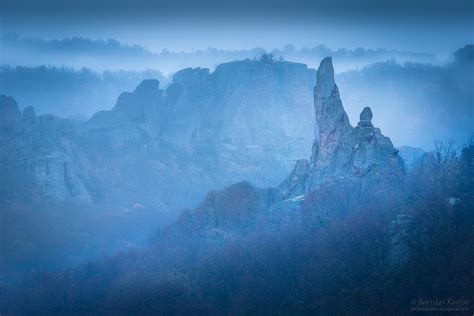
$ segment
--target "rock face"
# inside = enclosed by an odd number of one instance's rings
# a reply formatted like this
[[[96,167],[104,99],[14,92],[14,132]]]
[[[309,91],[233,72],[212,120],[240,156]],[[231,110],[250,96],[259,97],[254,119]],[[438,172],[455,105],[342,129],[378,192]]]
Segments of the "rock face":
[[[280,187],[283,198],[288,197],[288,192],[293,192],[291,196],[296,196],[305,192],[312,191],[323,183],[345,178],[352,179],[362,179],[370,181],[385,181],[387,176],[396,178],[404,173],[404,163],[388,137],[382,135],[380,129],[374,127],[371,121],[373,116],[370,107],[365,107],[360,115],[360,120],[356,127],[352,127],[341,101],[338,88],[334,79],[334,71],[331,58],[327,57],[322,60],[317,73],[317,83],[314,89],[314,106],[317,124],[319,128],[318,139],[314,142],[312,154],[306,176],[300,172],[302,163],[298,164],[292,174]],[[299,179],[307,179],[303,189],[299,181],[291,181],[295,174],[299,174]]]
[[[15,196],[23,201],[30,199],[50,199],[63,201],[71,199],[91,202],[91,196],[86,188],[87,182],[86,173],[76,158],[78,147],[71,139],[74,134],[74,127],[72,122],[47,115],[36,117],[33,109],[29,106],[21,113],[15,101],[11,97],[0,96],[0,110],[2,118],[0,136],[0,157],[2,162],[1,169],[2,178],[0,184],[0,196],[5,199]]]
[[[33,109],[28,107],[21,113],[14,99],[4,96],[0,98],[0,150],[4,179],[1,188],[3,196],[16,192],[26,192],[23,196],[47,197],[56,200],[70,200],[110,204],[126,209],[137,203],[147,206],[175,209],[187,206],[200,200],[209,190],[245,180],[261,187],[273,186],[288,174],[296,161],[296,167],[278,189],[282,200],[290,199],[295,206],[301,204],[300,197],[327,181],[342,178],[370,179],[374,181],[403,172],[403,163],[392,143],[371,123],[372,115],[370,108],[365,108],[356,127],[351,126],[339,95],[331,59],[325,57],[317,73],[317,83],[313,91],[315,118],[311,106],[311,87],[307,78],[309,71],[305,65],[271,60],[233,62],[221,65],[211,74],[208,69],[185,69],[175,74],[172,82],[166,90],[161,90],[158,80],[145,80],[132,92],[122,92],[112,110],[99,112],[86,122],[79,122],[57,118],[51,115],[36,115]],[[309,155],[315,119],[318,132],[310,161],[297,159]]]
[[[18,132],[19,128],[20,128],[21,114],[19,110],[16,102],[13,98],[2,95],[0,95],[0,130],[4,133],[13,133]]]
[[[307,160],[303,159],[298,160],[295,167],[288,177],[280,184],[279,189],[282,199],[285,199],[303,194],[306,190],[306,186],[308,181],[308,177],[310,172],[310,166]]]
[[[13,99],[3,96],[0,126],[0,153],[10,159],[3,165],[11,174],[11,181],[2,184],[2,189],[11,188],[14,179],[19,185],[8,192],[20,192],[30,186],[35,192],[22,195],[46,197],[61,201],[70,199],[88,202],[112,204],[124,209],[129,208],[136,203],[173,209],[184,207],[197,202],[210,190],[244,180],[260,186],[274,186],[290,172],[296,160],[309,154],[313,136],[313,123],[311,101],[311,91],[314,84],[314,73],[302,64],[267,60],[246,60],[219,65],[212,74],[208,69],[185,69],[175,74],[170,85],[164,91],[157,80],[145,80],[132,92],[122,92],[112,110],[98,112],[85,122],[77,122],[48,115],[36,116],[32,108],[26,107],[22,115]]]
[[[349,122],[348,116],[344,110],[337,86],[334,79],[334,70],[331,58],[327,57],[321,63],[317,73],[317,83],[314,89],[314,107],[316,116],[316,120],[319,128],[318,139],[314,144],[311,160],[311,173],[307,189],[310,190],[314,188],[329,177],[345,174],[348,167],[348,160],[353,146],[351,141],[353,129]]]
[[[264,190],[257,190],[247,184],[238,184],[219,192],[214,192],[196,209],[182,216],[178,222],[185,225],[186,232],[197,227],[204,233],[213,232],[218,229],[220,233],[213,239],[220,240],[227,238],[232,230],[219,223],[227,216],[228,210],[233,210],[233,217],[225,219],[237,226],[242,223],[241,218],[234,215],[249,211],[245,218],[245,228],[264,223],[261,228],[269,231],[276,230],[283,226],[292,225],[297,221],[303,220],[304,214],[303,206],[307,197],[316,199],[309,204],[321,206],[321,210],[313,211],[312,217],[317,217],[318,223],[323,223],[329,217],[336,218],[344,214],[354,201],[360,201],[361,192],[366,194],[361,198],[370,199],[370,190],[380,184],[397,184],[405,171],[404,163],[388,137],[383,136],[378,128],[374,127],[372,123],[373,113],[369,107],[365,107],[360,114],[360,120],[354,128],[350,123],[341,101],[338,88],[334,79],[334,71],[331,58],[327,57],[322,61],[317,73],[317,83],[314,89],[314,107],[319,136],[314,142],[310,161],[303,159],[298,160],[293,170],[278,187]],[[391,224],[390,235],[392,242],[393,262],[403,260],[406,253],[405,237],[409,220],[401,215]],[[225,207],[216,208],[215,196],[221,201],[226,201]],[[344,201],[343,206],[334,207],[334,199]],[[236,195],[241,190],[253,193]],[[252,201],[251,208],[245,205]],[[331,214],[326,213],[329,206]],[[231,204],[238,201],[236,205]]]

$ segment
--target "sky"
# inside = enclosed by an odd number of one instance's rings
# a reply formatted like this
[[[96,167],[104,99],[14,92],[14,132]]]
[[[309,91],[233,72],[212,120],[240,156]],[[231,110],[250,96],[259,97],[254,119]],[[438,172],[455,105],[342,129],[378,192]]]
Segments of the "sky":
[[[474,0],[377,0],[334,0],[209,0],[203,1],[181,0],[101,0],[97,1],[83,0],[1,0],[0,5],[0,27],[2,32],[15,32],[23,36],[31,36],[51,39],[78,36],[93,38],[115,38],[123,42],[141,44],[156,52],[166,48],[172,50],[190,50],[211,47],[237,49],[257,47],[272,49],[290,43],[298,47],[324,44],[332,48],[382,48],[434,53],[441,57],[446,56],[456,49],[474,41]]]

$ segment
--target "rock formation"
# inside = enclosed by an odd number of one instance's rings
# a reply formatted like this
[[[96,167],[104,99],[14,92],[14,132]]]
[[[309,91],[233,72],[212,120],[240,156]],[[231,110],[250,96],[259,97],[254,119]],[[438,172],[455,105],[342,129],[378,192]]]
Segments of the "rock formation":
[[[145,80],[133,92],[121,94],[114,108],[109,111],[100,111],[85,123],[57,118],[51,115],[36,115],[33,108],[27,107],[22,114],[13,98],[2,96],[0,100],[0,151],[5,172],[11,179],[2,184],[2,189],[9,187],[9,192],[18,191],[11,184],[18,182],[18,188],[33,186],[36,194],[61,201],[70,199],[85,202],[111,203],[124,209],[136,203],[153,207],[179,208],[200,200],[207,191],[247,179],[259,187],[271,186],[289,172],[296,159],[309,154],[312,139],[303,136],[311,133],[312,113],[306,66],[287,62],[261,61],[241,61],[221,65],[211,74],[208,69],[187,69],[176,73],[170,86],[162,91],[157,80]],[[340,178],[386,179],[385,174],[396,175],[403,171],[403,163],[389,139],[371,124],[372,114],[370,108],[364,108],[357,127],[352,127],[344,110],[334,78],[334,71],[331,58],[324,58],[318,71],[314,97],[315,119],[319,130],[310,161],[299,160],[291,175],[278,187],[282,200],[300,197],[325,182]]]
[[[303,194],[306,190],[306,187],[310,170],[310,165],[306,159],[301,159],[296,162],[296,166],[287,178],[283,182],[279,187],[282,200],[285,199]]]
[[[213,73],[206,69],[185,69],[175,74],[171,83],[165,90],[157,80],[144,80],[134,91],[122,93],[111,110],[97,112],[85,123],[63,119],[50,115],[36,115],[33,108],[26,107],[22,114],[12,98],[3,97],[0,121],[0,153],[10,159],[2,165],[13,176],[1,189],[12,188],[13,178],[18,184],[19,196],[45,196],[61,201],[70,199],[88,202],[111,204],[119,209],[126,209],[137,203],[150,207],[181,208],[197,202],[209,191],[243,180],[265,187],[275,185],[290,172],[296,160],[309,154],[313,138],[311,96],[314,77],[308,78],[311,71],[305,65],[287,62],[244,60],[219,65]],[[28,181],[35,189],[35,193],[24,193]]]
[[[11,133],[18,132],[19,128],[20,128],[21,114],[19,110],[16,102],[13,98],[2,95],[0,95],[0,131],[4,133]]]
[[[73,199],[77,201],[91,201],[91,197],[86,187],[87,181],[85,172],[76,156],[78,148],[72,140],[74,133],[74,126],[71,121],[60,119],[50,115],[36,116],[32,107],[28,107],[21,113],[16,102],[10,97],[0,96],[0,111],[1,115],[0,132],[0,156],[2,163],[1,170],[2,177],[0,185],[0,195],[5,201],[17,195],[23,201],[28,199],[55,200],[63,201]]]
[[[374,127],[371,121],[373,114],[369,107],[364,108],[360,115],[360,120],[356,127],[352,127],[341,101],[338,88],[334,79],[334,71],[331,58],[326,56],[322,61],[317,73],[317,83],[314,89],[314,106],[318,131],[318,138],[314,143],[311,157],[306,175],[299,172],[303,163],[299,162],[289,178],[280,185],[280,190],[283,198],[289,197],[288,192],[292,192],[293,197],[315,189],[322,184],[343,178],[354,179],[362,179],[377,182],[397,178],[404,173],[404,163],[388,137],[382,135],[380,129]],[[307,179],[303,190],[300,181],[291,180],[298,174],[299,179]]]

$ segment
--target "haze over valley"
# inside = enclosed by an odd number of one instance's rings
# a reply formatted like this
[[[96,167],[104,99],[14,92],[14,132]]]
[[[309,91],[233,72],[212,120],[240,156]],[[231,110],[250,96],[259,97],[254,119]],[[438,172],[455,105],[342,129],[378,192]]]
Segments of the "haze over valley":
[[[355,315],[408,314],[429,308],[434,312],[454,311],[469,314],[474,310],[474,143],[474,42],[472,1],[313,1],[299,0],[255,1],[123,0],[116,2],[7,0],[0,4],[0,315],[230,315]]]

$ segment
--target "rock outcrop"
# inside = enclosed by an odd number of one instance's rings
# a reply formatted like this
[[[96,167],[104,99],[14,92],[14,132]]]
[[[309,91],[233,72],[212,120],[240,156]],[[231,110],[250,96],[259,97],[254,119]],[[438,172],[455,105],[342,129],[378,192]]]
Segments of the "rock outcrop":
[[[136,122],[144,122],[148,120],[153,124],[157,118],[158,113],[162,102],[162,90],[160,90],[160,84],[158,80],[154,79],[149,79],[141,82],[132,93],[126,92],[122,93],[119,97],[116,104],[112,110],[112,111],[120,113],[126,116],[130,120]]]
[[[23,202],[28,199],[65,201],[70,200],[85,202],[92,202],[91,197],[87,189],[86,173],[77,157],[78,147],[73,140],[75,125],[70,121],[61,119],[50,115],[36,116],[33,108],[27,106],[21,114],[16,102],[10,97],[0,96],[1,127],[0,132],[0,157],[2,162],[1,171],[2,177],[0,185],[0,196],[5,200],[20,198]]]
[[[4,95],[0,95],[0,131],[4,133],[13,133],[18,132],[20,128],[21,114],[18,108],[16,101],[12,98]]]
[[[208,191],[245,180],[262,187],[274,186],[290,172],[296,160],[309,154],[313,139],[311,93],[314,82],[314,75],[309,78],[308,74],[314,72],[302,64],[286,62],[245,60],[219,65],[213,73],[206,69],[185,69],[175,74],[171,83],[165,90],[157,80],[144,80],[134,91],[122,93],[111,110],[98,112],[85,122],[72,121],[48,115],[35,115],[33,108],[28,107],[21,113],[13,99],[6,97],[2,111],[0,152],[11,158],[4,166],[18,183],[18,193],[29,182],[42,195],[25,193],[21,196],[45,195],[61,201],[70,199],[110,204],[120,209],[126,209],[137,203],[150,207],[161,207],[172,210],[197,203]]]
[[[209,190],[247,179],[260,188],[272,186],[289,173],[296,159],[308,155],[313,140],[306,136],[312,133],[311,88],[308,84],[306,65],[283,62],[247,60],[219,65],[212,74],[206,69],[186,69],[177,73],[167,90],[161,90],[157,80],[145,80],[132,92],[122,93],[111,111],[99,111],[88,122],[79,122],[57,118],[51,115],[36,115],[33,108],[26,107],[22,114],[13,98],[2,96],[0,105],[1,153],[5,158],[4,166],[12,181],[2,184],[3,189],[16,181],[19,188],[29,183],[41,194],[57,200],[76,200],[111,204],[125,209],[136,203],[147,206],[177,209],[198,202]],[[389,139],[373,126],[371,108],[365,108],[356,127],[351,126],[339,95],[331,59],[326,57],[319,68],[314,93],[315,118],[318,128],[318,139],[314,142],[311,160],[298,160],[296,167],[279,188],[281,200],[290,199],[295,206],[301,204],[301,196],[325,182],[340,178],[353,178],[378,180],[403,172],[403,163]]]
[[[359,179],[377,182],[394,180],[404,174],[404,163],[389,138],[384,136],[379,129],[374,127],[372,123],[373,114],[369,107],[365,107],[360,115],[360,120],[356,127],[351,126],[341,101],[338,88],[334,79],[334,70],[331,57],[327,57],[322,60],[317,73],[317,83],[314,89],[314,107],[318,131],[318,137],[314,143],[311,157],[306,174],[300,173],[303,163],[299,162],[292,174],[280,187],[282,198],[287,198],[291,196],[297,196],[313,190],[322,184],[343,178],[352,179]],[[299,179],[307,179],[303,189],[300,181],[293,181],[297,173]]]
[[[279,189],[282,199],[286,199],[292,197],[304,194],[308,180],[308,178],[310,171],[310,165],[306,159],[301,159],[296,162],[296,166],[287,178],[280,184]]]

